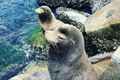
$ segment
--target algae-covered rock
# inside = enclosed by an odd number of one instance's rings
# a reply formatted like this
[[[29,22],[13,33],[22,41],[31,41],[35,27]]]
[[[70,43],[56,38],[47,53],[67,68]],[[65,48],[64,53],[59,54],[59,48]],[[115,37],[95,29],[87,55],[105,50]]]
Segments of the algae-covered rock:
[[[44,35],[44,30],[40,27],[42,26],[38,26],[33,29],[31,31],[28,36],[26,40],[26,44],[27,43],[31,46],[28,48],[27,49],[25,45],[24,48],[26,50],[26,54],[28,54],[28,57],[34,59],[35,61],[38,60],[45,60],[46,61],[48,57],[48,51],[47,53],[48,49],[48,44],[46,39]]]
[[[47,40],[45,38],[44,33],[43,35],[44,31],[40,26],[37,26],[36,28],[32,30],[28,37],[27,41],[28,43],[33,45],[34,46],[44,48],[47,44]]]

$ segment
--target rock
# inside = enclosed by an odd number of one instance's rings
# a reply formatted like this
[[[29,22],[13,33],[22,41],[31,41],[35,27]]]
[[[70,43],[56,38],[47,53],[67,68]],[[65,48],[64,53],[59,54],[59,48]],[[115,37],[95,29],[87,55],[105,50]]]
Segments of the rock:
[[[22,73],[21,73],[10,79],[11,80],[51,80],[50,77],[48,70],[47,63],[48,62],[43,62],[37,63],[33,62],[27,66]]]
[[[38,1],[39,5],[45,5],[49,6],[54,10],[58,7],[64,7],[76,9],[82,11],[89,13],[92,13],[98,10],[110,2],[112,1],[110,0],[50,0],[52,1],[46,0],[40,0]]]
[[[89,17],[87,21],[86,22],[85,26],[86,34],[85,38],[86,42],[85,40],[86,44],[86,51],[87,51],[89,55],[93,55],[97,53],[111,52],[112,51],[116,50],[116,49],[120,44],[120,36],[119,38],[120,34],[119,35],[120,31],[120,13],[119,15],[120,11],[120,1],[118,0],[113,0],[112,2],[104,7],[100,10],[99,10]]]
[[[76,8],[77,9],[81,8],[81,7],[83,4],[88,3],[88,0],[50,0],[52,1],[46,0],[39,0],[40,5],[41,4],[44,4],[50,7],[55,9],[56,8],[61,6],[62,7]]]
[[[77,22],[78,23],[86,24],[85,23],[87,19],[87,16],[91,15],[89,14],[75,10],[70,8],[60,7],[56,9],[56,11],[57,15],[61,15],[59,14],[67,16],[72,20]]]
[[[119,77],[120,73],[120,64],[115,64],[117,65],[114,64],[113,64],[109,65],[109,66],[103,73],[100,77],[99,80],[120,80],[120,75]]]
[[[70,24],[75,26],[83,32],[85,32],[85,25],[84,27],[85,22],[87,19],[87,17],[83,14],[85,14],[87,13],[83,13],[76,10],[70,8],[60,7],[56,9],[57,19],[58,19],[64,22],[65,23]],[[88,15],[89,14],[87,14],[87,15]]]
[[[86,25],[86,32],[96,31],[96,30],[108,27],[112,24],[115,24],[120,23],[119,19],[120,21],[120,13],[119,15],[120,9],[119,10],[120,6],[119,4],[120,2],[119,0],[113,0],[112,2],[101,9],[99,10],[89,17],[87,21],[85,27]]]
[[[99,10],[103,7],[111,2],[113,0],[91,0],[91,4],[92,10],[93,13],[97,11],[98,10]]]
[[[120,45],[114,53],[113,52],[112,58],[112,62],[116,64],[120,64]]]

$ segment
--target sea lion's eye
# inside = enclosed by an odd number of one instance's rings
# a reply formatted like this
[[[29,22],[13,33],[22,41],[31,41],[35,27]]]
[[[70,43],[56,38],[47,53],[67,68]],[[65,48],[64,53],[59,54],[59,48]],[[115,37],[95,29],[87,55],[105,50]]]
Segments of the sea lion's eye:
[[[45,30],[41,31],[44,33],[42,34],[45,34]]]
[[[68,34],[68,30],[65,28],[59,28],[59,32],[66,35]]]

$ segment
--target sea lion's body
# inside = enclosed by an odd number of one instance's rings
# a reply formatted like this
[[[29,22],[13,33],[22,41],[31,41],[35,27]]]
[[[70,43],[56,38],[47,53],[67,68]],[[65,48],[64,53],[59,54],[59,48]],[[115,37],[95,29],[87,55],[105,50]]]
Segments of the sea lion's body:
[[[91,64],[86,54],[84,46],[84,41],[82,33],[74,26],[66,24],[61,24],[61,26],[54,28],[52,31],[49,32],[54,34],[56,35],[52,36],[51,34],[50,36],[48,31],[46,38],[49,41],[50,45],[49,53],[48,66],[51,77],[52,80],[115,80],[119,80],[120,78],[118,77],[120,73],[119,73],[120,68],[119,67],[120,65],[116,65],[112,64],[110,56],[106,57],[100,58],[100,62],[96,62],[96,64]],[[99,60],[99,58],[97,59]]]
[[[45,31],[45,36],[48,41],[50,44],[49,55],[48,62],[48,66],[51,77],[51,80],[113,80],[112,75],[113,77],[112,69],[117,75],[117,71],[119,72],[120,68],[119,70],[119,66],[118,69],[117,69],[111,66],[109,70],[109,66],[111,65],[111,59],[110,59],[106,61],[98,62],[100,60],[100,61],[104,59],[102,58],[100,59],[97,61],[98,63],[97,63],[93,65],[88,61],[88,58],[85,51],[84,45],[84,41],[82,33],[74,26],[67,24],[64,23],[59,20],[56,19],[49,7],[45,6],[43,6],[39,8],[35,11],[39,14],[39,19],[42,26]],[[118,78],[115,77],[115,80],[120,80],[118,76]],[[105,56],[104,58],[105,59]]]
[[[55,17],[49,7],[45,6],[41,6],[40,8],[36,9],[36,11],[39,15],[39,19],[42,26],[45,31],[45,36],[47,40],[50,44],[49,55],[48,62],[48,66],[51,77],[51,80],[97,80],[96,77],[96,75],[91,65],[88,60],[88,58],[85,52],[84,44],[84,40],[82,34],[79,29],[78,29],[74,26],[67,24],[66,24],[55,18]]]
[[[55,29],[55,33],[57,31],[59,32],[60,30],[60,33],[65,35],[66,38],[61,41],[58,40],[57,43],[51,45],[49,50],[49,54],[48,65],[51,76],[51,79],[54,80],[96,80],[96,75],[92,67],[87,58],[85,51],[84,44],[84,40],[82,34],[78,29],[71,25],[67,25],[66,24],[62,25],[60,26],[62,27]]]

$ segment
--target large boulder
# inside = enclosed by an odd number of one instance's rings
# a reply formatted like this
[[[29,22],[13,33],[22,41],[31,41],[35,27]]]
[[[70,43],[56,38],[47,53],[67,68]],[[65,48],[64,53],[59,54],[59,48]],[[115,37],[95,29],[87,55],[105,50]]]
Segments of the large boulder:
[[[75,26],[83,32],[85,32],[85,26],[84,25],[87,19],[87,16],[89,16],[89,14],[82,12],[78,11],[74,9],[62,7],[60,7],[56,9],[56,11],[57,17],[56,15],[57,19],[58,19],[64,22],[65,23],[70,24]]]
[[[100,10],[99,10],[89,17],[87,21],[86,22],[85,27],[86,33],[87,33],[85,37],[86,43],[86,51],[87,51],[89,55],[93,55],[97,53],[110,52],[116,50],[116,49],[120,44],[120,36],[119,38],[120,34],[119,35],[120,31],[120,13],[119,15],[120,11],[120,1],[118,0],[113,0],[112,2],[104,7]]]

